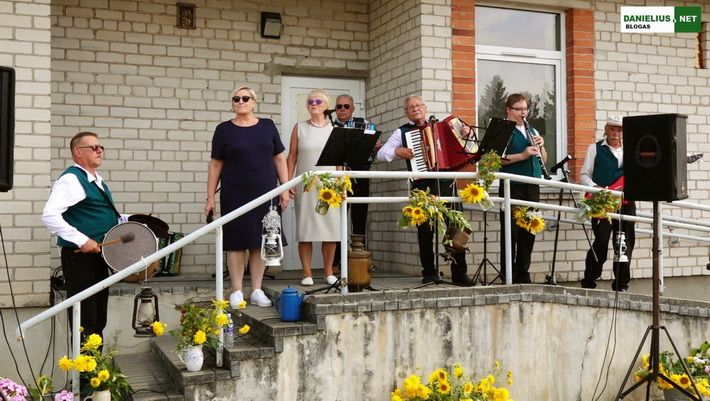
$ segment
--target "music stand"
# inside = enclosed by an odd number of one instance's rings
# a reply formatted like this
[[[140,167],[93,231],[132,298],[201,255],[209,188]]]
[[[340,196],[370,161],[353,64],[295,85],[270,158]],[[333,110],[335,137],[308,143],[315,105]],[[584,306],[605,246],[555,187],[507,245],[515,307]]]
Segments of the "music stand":
[[[381,134],[381,131],[365,131],[364,129],[354,128],[335,127],[331,132],[329,137],[318,159],[316,166],[342,166],[347,167],[353,165],[358,166],[371,165],[370,156]]]
[[[479,147],[480,156],[490,150],[495,151],[499,156],[503,157],[507,149],[508,144],[515,128],[515,122],[493,117],[490,121]],[[487,241],[488,243],[487,229],[488,225],[487,220],[487,210],[483,210],[483,228],[484,232],[483,251],[483,259],[479,264],[477,269],[473,277],[474,283],[479,282],[484,286],[492,284],[499,279],[504,283],[501,273],[487,256]],[[487,266],[492,267],[496,275],[491,281],[487,282]]]

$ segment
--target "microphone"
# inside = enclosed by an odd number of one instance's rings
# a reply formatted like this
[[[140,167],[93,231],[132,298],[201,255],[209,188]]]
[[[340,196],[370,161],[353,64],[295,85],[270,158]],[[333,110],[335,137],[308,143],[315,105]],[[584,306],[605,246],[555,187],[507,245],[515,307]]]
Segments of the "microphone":
[[[336,109],[327,109],[324,111],[324,115],[326,116],[330,116],[332,113],[336,112]]]
[[[431,115],[428,120],[430,124],[434,124],[435,123],[438,121],[434,115]]]
[[[550,170],[553,174],[557,172],[558,169],[562,168],[564,164],[572,160],[573,159],[572,156],[568,155],[566,157],[561,160],[550,169]]]
[[[213,222],[214,217],[213,219],[213,214],[214,214],[212,210],[210,210],[210,211],[206,217],[206,221],[208,224]]]

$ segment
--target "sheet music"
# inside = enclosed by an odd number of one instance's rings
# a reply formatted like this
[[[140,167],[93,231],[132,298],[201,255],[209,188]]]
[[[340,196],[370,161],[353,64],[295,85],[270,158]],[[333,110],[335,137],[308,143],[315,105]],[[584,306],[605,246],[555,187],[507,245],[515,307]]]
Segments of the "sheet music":
[[[468,138],[463,138],[462,131],[463,131],[464,123],[457,117],[452,117],[448,122],[449,126],[466,153],[476,153],[478,150],[478,145],[473,134]]]

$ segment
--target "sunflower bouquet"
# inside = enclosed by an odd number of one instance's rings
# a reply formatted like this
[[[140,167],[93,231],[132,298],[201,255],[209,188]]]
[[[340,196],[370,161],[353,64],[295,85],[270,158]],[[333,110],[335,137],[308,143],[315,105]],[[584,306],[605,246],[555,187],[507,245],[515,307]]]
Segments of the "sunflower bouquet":
[[[401,387],[397,387],[391,394],[390,401],[413,401],[428,400],[451,401],[512,401],[508,389],[502,386],[495,386],[497,376],[501,373],[500,363],[496,362],[494,370],[480,380],[476,380],[466,375],[460,364],[455,364],[450,371],[443,368],[436,369],[428,376],[428,382],[422,382],[422,378],[414,374],[408,376],[403,382]],[[507,371],[507,384],[512,385],[512,372]]]
[[[710,351],[710,344],[706,340],[697,348],[693,348],[685,359],[685,363],[698,391],[702,397],[710,397]],[[667,351],[659,353],[659,371],[674,383],[691,393],[697,395],[688,375],[683,367],[683,361],[676,359],[673,353]],[[639,381],[651,373],[653,369],[650,365],[650,355],[647,354],[642,357],[641,366],[635,373],[635,379]],[[669,390],[674,387],[662,379],[656,378],[657,387],[662,390]]]
[[[610,221],[611,219],[607,214],[618,210],[621,205],[621,197],[614,195],[609,191],[605,190],[601,190],[592,194],[581,201],[578,209],[576,218],[578,222],[582,223],[586,220],[593,218],[601,219],[606,218]]]
[[[514,221],[517,226],[522,228],[534,235],[541,233],[545,227],[545,223],[541,213],[536,209],[525,206],[514,206],[512,209],[512,216]]]
[[[494,206],[487,191],[495,180],[495,172],[499,170],[501,166],[501,160],[499,155],[493,151],[484,154],[478,164],[478,179],[466,186],[463,190],[459,190],[459,195],[465,203],[478,204],[484,212]]]
[[[84,341],[81,347],[79,357],[70,360],[67,356],[63,356],[58,363],[59,368],[65,371],[75,370],[79,372],[82,383],[87,383],[87,393],[99,391],[109,390],[112,400],[121,400],[133,391],[128,381],[126,376],[122,374],[118,366],[114,363],[113,359],[116,353],[115,346],[108,347],[105,351],[102,350],[103,340],[101,336],[97,334],[90,334]]]
[[[347,196],[348,193],[352,193],[352,184],[349,176],[338,177],[334,177],[329,173],[316,174],[311,172],[307,172],[302,177],[303,191],[308,192],[315,187],[318,191],[318,200],[314,210],[323,216],[327,213],[330,207],[339,207],[342,202]]]
[[[399,226],[403,228],[419,226],[424,223],[429,223],[433,230],[436,227],[443,232],[446,228],[446,220],[450,224],[462,230],[470,230],[470,224],[466,219],[461,211],[451,210],[446,205],[446,201],[440,199],[436,196],[430,194],[428,188],[426,191],[418,189],[414,189],[410,194],[408,203],[402,210],[402,214],[398,222]]]

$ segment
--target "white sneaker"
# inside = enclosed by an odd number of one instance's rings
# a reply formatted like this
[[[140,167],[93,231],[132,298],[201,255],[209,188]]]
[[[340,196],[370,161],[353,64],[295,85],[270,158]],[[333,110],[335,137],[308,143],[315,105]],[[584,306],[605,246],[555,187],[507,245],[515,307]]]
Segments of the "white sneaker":
[[[312,277],[306,277],[301,280],[301,285],[306,286],[310,286],[314,285],[314,282]]]
[[[231,308],[235,310],[238,309],[239,304],[243,302],[244,299],[243,294],[241,290],[238,290],[233,292],[230,296],[229,300]]]
[[[327,284],[331,285],[335,284],[338,280],[338,278],[337,277],[333,275],[330,275],[325,278]]]
[[[272,305],[272,303],[270,300],[261,289],[254,289],[251,294],[251,303],[261,307],[268,307]]]

